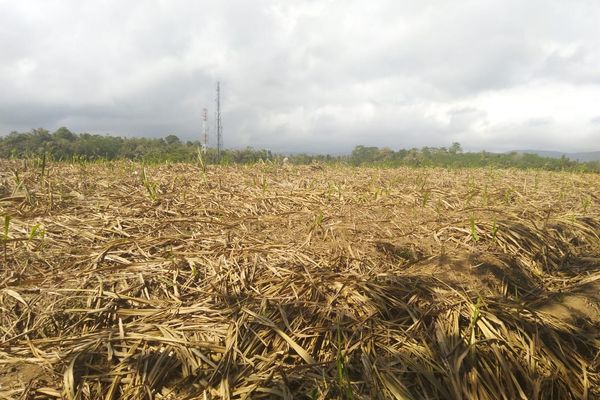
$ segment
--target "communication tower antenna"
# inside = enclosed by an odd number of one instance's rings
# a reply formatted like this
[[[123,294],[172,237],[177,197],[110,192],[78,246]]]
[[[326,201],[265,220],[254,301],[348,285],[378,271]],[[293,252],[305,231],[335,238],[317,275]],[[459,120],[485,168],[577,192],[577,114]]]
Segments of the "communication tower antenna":
[[[205,152],[208,146],[208,112],[207,108],[203,108],[202,119],[202,132],[203,136],[202,140],[203,146]]]
[[[220,83],[218,80],[216,89],[217,93],[216,102],[216,124],[217,146],[217,160],[220,161],[223,144],[222,133],[222,124],[220,104],[221,103],[220,96]]]

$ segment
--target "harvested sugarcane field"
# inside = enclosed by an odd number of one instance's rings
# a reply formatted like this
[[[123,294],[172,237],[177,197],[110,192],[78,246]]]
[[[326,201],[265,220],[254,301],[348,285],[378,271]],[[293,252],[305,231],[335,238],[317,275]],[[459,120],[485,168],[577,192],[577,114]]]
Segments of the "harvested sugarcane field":
[[[323,165],[300,166],[266,162],[243,166],[206,166],[194,163],[145,165],[127,161],[88,163],[43,163],[33,160],[5,160],[0,163],[0,213],[3,217],[0,266],[0,397],[10,399],[258,399],[262,398],[305,399],[600,399],[600,174],[503,169],[375,168]]]

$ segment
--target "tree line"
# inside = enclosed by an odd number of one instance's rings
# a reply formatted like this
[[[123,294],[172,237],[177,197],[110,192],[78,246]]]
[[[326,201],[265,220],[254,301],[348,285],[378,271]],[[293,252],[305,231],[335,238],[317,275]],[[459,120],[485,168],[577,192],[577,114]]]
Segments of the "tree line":
[[[579,162],[575,160],[571,160],[564,156],[559,158],[543,157],[536,154],[512,152],[508,153],[493,153],[485,151],[477,152],[464,152],[461,145],[455,142],[449,147],[430,147],[394,150],[387,148],[356,146],[350,157],[350,163],[354,165],[404,166],[445,167],[455,168],[486,167],[534,169],[557,171],[565,170],[569,171],[600,172],[600,161],[586,162]]]
[[[175,135],[169,135],[163,138],[125,137],[93,134],[86,133],[76,134],[63,126],[52,133],[44,129],[34,129],[29,132],[18,132],[14,131],[4,137],[0,137],[0,158],[24,158],[45,155],[53,160],[62,161],[70,161],[75,160],[84,161],[125,159],[149,162],[190,162],[198,159],[198,151],[202,146],[199,141],[191,141],[183,142]],[[225,163],[252,163],[272,158],[271,151],[248,148],[239,150],[224,150],[221,155],[220,162]],[[204,161],[210,164],[218,162],[216,149],[208,148],[202,152]]]
[[[127,159],[148,162],[197,162],[200,153],[204,163],[247,164],[263,161],[281,161],[285,155],[274,154],[268,150],[251,148],[223,150],[218,158],[215,148],[202,149],[199,141],[182,141],[175,134],[160,138],[124,137],[84,133],[76,134],[63,126],[52,133],[44,129],[34,129],[28,132],[13,132],[0,138],[0,158],[22,158],[44,156],[57,161],[86,161]],[[591,172],[600,172],[600,162],[578,162],[565,157],[559,158],[542,157],[535,154],[475,152],[464,152],[459,142],[447,147],[428,147],[394,150],[387,148],[356,146],[350,155],[335,156],[329,155],[294,154],[285,156],[292,164],[329,163],[339,163],[357,166],[376,166],[387,167],[408,166],[462,168],[490,166],[504,168],[512,167],[528,169],[561,170]]]

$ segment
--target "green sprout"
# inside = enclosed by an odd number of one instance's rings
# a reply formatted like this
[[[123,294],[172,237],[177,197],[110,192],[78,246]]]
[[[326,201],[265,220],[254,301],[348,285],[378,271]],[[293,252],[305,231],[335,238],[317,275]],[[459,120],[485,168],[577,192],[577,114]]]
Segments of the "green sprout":
[[[477,228],[475,222],[473,214],[470,219],[470,232],[472,239],[476,242],[480,241],[479,240],[479,236],[477,232]]]
[[[156,201],[158,197],[158,195],[157,184],[149,179],[146,173],[145,167],[143,168],[142,169],[142,177],[143,183],[149,196],[152,201]]]

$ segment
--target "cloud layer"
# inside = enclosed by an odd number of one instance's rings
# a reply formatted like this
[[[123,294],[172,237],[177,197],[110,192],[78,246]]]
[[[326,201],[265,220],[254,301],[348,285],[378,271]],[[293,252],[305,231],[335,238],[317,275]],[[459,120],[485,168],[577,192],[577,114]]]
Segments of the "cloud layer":
[[[399,1],[309,0],[289,2],[271,0],[202,2],[178,0],[134,1],[0,0],[0,133],[42,127],[53,129],[64,125],[75,131],[129,135],[163,136],[172,132],[187,140],[200,137],[202,107],[214,112],[215,81],[222,81],[225,143],[227,147],[255,146],[281,151],[345,152],[357,144],[398,147],[442,146],[459,140],[466,149],[492,151],[530,148],[580,151],[600,149],[600,25],[600,3],[582,0],[568,2],[555,0]]]

